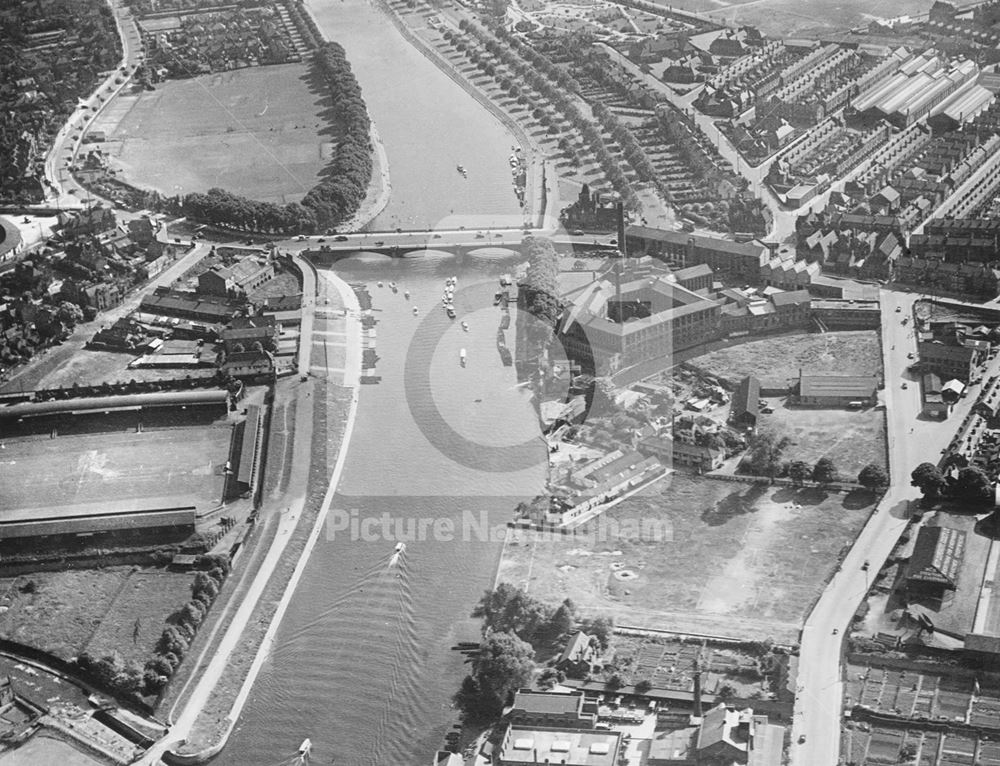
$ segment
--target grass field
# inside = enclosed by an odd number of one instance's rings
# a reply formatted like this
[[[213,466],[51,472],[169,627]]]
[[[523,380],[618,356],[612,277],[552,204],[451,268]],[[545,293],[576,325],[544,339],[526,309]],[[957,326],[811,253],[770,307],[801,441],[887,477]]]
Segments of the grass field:
[[[191,599],[192,574],[153,570],[132,572],[110,606],[107,614],[85,647],[93,657],[101,657],[117,651],[125,661],[134,660],[141,665],[153,654],[157,642],[165,626],[165,620]]]
[[[771,380],[789,380],[798,377],[800,368],[808,374],[865,375],[881,374],[882,369],[881,350],[877,331],[871,330],[783,335],[754,341],[709,353],[691,360],[689,364],[716,376],[735,382],[748,375],[753,375]]]
[[[4,638],[42,649],[64,659],[76,656],[87,644],[132,572],[130,567],[110,567],[96,570],[70,570],[62,572],[42,572],[16,578],[0,578],[0,604],[8,608],[0,614],[0,633]]]
[[[788,407],[776,400],[770,400],[775,412],[761,415],[758,427],[759,432],[790,437],[792,444],[785,450],[784,459],[801,460],[813,464],[822,457],[829,457],[846,480],[854,481],[861,468],[872,461],[886,468],[886,431],[884,410],[869,409],[858,411],[839,409],[820,409]]]
[[[221,499],[223,480],[222,472],[228,458],[231,430],[227,425],[134,432],[107,432],[5,442],[0,463],[0,507],[7,509],[37,509],[38,514],[45,515],[55,507],[149,499],[183,501],[200,507],[213,505]]]
[[[308,67],[302,63],[237,70],[158,84],[156,90],[123,97],[110,106],[93,127],[108,134],[107,150],[124,180],[171,195],[181,192],[203,192],[215,186],[262,201],[299,201],[316,182],[334,147],[328,100],[310,77]]]
[[[581,536],[514,533],[501,559],[498,580],[524,586],[535,596],[555,604],[568,596],[589,613],[614,615],[618,624],[735,637],[795,641],[802,620],[834,570],[841,550],[854,539],[871,511],[871,498],[771,488],[677,474],[606,512],[605,516],[621,525],[617,534]],[[646,519],[667,532],[668,540],[659,542],[629,534],[628,524],[636,525]]]

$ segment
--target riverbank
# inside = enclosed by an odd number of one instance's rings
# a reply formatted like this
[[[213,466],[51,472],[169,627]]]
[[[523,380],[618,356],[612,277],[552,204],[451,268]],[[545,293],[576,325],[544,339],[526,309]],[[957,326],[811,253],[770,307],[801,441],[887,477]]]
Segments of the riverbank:
[[[360,231],[385,210],[390,200],[392,190],[388,159],[385,148],[373,120],[370,126],[370,138],[372,149],[372,159],[373,165],[372,176],[366,197],[356,213],[337,227],[339,232],[353,232]]]

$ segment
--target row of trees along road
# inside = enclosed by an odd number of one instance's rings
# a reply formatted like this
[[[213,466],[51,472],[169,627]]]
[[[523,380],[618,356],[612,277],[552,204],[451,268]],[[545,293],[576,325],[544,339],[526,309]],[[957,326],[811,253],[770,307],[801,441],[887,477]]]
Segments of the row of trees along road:
[[[373,171],[369,115],[359,86],[342,46],[335,42],[326,42],[313,54],[312,65],[322,78],[331,97],[334,128],[339,140],[336,153],[321,174],[322,180],[306,194],[301,203],[282,204],[258,201],[217,188],[212,188],[206,193],[192,193],[179,198],[179,212],[195,220],[251,231],[285,234],[299,232],[310,232],[337,225],[356,212],[366,195]]]
[[[536,670],[536,652],[553,653],[559,644],[574,630],[579,629],[593,636],[602,650],[608,648],[614,629],[613,620],[606,618],[580,619],[575,605],[567,598],[556,608],[531,597],[522,589],[508,583],[500,583],[495,590],[487,591],[473,611],[473,616],[483,619],[482,627],[484,638],[472,663],[472,671],[464,680],[454,699],[468,718],[475,721],[488,721],[498,717],[517,689],[530,685]]]

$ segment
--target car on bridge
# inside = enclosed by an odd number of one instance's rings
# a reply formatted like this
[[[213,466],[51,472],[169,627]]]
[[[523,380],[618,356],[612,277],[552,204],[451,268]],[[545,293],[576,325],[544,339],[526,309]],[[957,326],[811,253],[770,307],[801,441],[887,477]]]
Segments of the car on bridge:
[[[344,235],[336,235],[338,236],[334,237],[335,241],[347,241],[348,237]]]

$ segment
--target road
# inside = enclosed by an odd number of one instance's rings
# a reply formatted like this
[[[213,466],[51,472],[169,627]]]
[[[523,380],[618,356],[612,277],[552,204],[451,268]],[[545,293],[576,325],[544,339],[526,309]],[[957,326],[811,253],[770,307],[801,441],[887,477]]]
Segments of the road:
[[[958,403],[949,419],[943,422],[921,418],[920,381],[907,368],[913,363],[907,355],[916,352],[912,307],[920,295],[890,290],[881,291],[883,360],[885,369],[884,400],[887,412],[887,429],[891,485],[807,619],[802,632],[791,751],[794,766],[834,766],[838,761],[840,721],[843,696],[841,660],[843,643],[856,610],[866,596],[872,579],[889,555],[908,522],[910,503],[921,496],[909,483],[910,471],[923,461],[936,463],[959,425],[971,409],[979,392],[977,387]],[[871,562],[867,572],[862,568],[865,562]]]
[[[459,230],[381,232],[359,232],[337,235],[302,237],[275,242],[278,248],[289,251],[316,250],[325,247],[332,252],[376,251],[388,252],[395,248],[402,250],[431,249],[438,247],[476,249],[492,247],[519,248],[526,236],[545,236],[550,238],[557,247],[577,246],[582,248],[595,246],[610,250],[617,245],[616,234],[572,234],[551,229],[537,230],[505,229]]]
[[[118,68],[109,74],[87,99],[83,100],[56,136],[45,162],[45,176],[49,186],[56,191],[46,202],[62,207],[79,208],[89,193],[66,171],[75,162],[87,130],[104,108],[130,83],[132,74],[143,56],[141,40],[138,28],[130,11],[116,0],[111,3],[123,48],[123,54]]]

